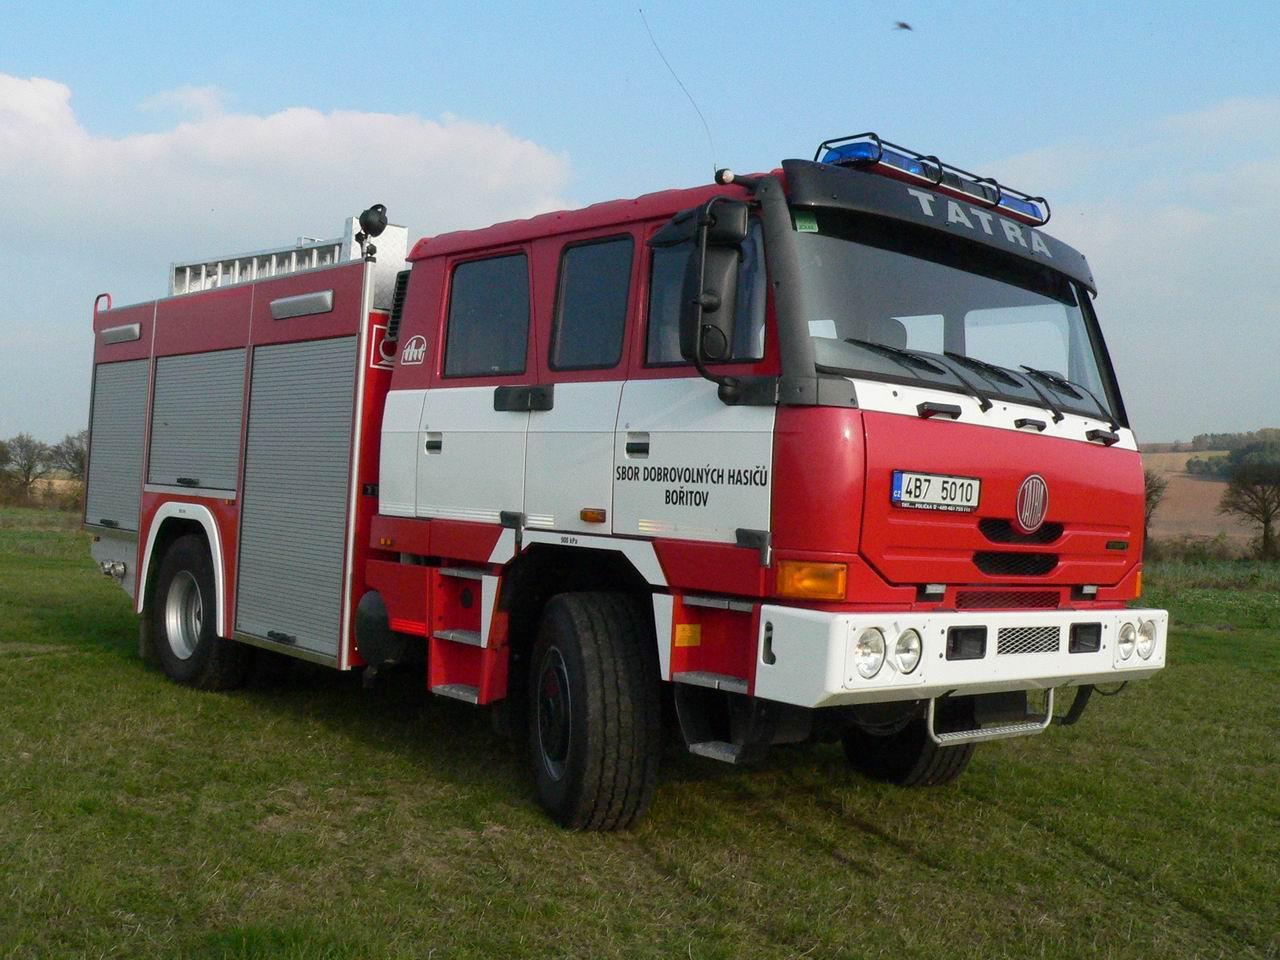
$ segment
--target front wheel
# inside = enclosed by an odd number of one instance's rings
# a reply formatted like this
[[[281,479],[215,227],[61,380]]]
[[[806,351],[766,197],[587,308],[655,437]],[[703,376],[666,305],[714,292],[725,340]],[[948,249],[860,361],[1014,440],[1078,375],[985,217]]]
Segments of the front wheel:
[[[555,595],[547,604],[532,655],[529,678],[529,747],[539,801],[557,822],[570,829],[611,830],[630,828],[646,811],[654,791],[661,740],[661,713],[655,645],[648,612],[635,597],[604,592]]]
[[[253,652],[243,644],[216,636],[216,590],[212,562],[204,540],[192,534],[176,539],[164,555],[159,568],[151,605],[152,631],[160,664],[165,674],[176,682],[202,689],[217,690],[237,687],[244,681]]]
[[[970,763],[975,747],[973,743],[944,746],[937,745],[929,735],[925,718],[914,718],[893,733],[873,733],[858,727],[851,728],[843,735],[843,744],[847,759],[856,770],[871,778],[905,787],[936,786],[954,782]]]

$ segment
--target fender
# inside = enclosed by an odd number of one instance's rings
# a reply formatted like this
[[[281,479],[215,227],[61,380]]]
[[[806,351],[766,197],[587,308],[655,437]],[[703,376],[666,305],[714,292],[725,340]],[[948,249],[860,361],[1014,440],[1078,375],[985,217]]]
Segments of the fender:
[[[152,518],[139,570],[143,572],[134,611],[140,615],[145,607],[147,586],[145,572],[149,570],[156,538],[165,521],[171,518],[196,521],[203,527],[209,546],[214,571],[216,599],[216,625],[218,637],[226,637],[224,602],[225,593],[223,555],[220,535],[215,520],[207,507],[190,502],[170,501],[160,506]]]

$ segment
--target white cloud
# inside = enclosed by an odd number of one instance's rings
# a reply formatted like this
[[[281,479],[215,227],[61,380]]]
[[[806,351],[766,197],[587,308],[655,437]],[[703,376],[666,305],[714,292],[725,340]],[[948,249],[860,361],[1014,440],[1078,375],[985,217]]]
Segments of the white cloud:
[[[223,112],[225,97],[222,90],[214,86],[184,86],[171,90],[163,91],[145,99],[139,105],[139,109],[145,112],[177,111],[201,117],[216,115]]]
[[[0,73],[0,170],[6,226],[0,237],[0,327],[5,341],[27,339],[29,350],[0,350],[0,437],[26,428],[49,437],[82,424],[87,406],[88,317],[94,294],[111,289],[118,304],[163,295],[170,261],[287,244],[300,235],[337,236],[345,219],[374,202],[386,203],[392,222],[406,224],[412,238],[568,207],[563,195],[569,176],[568,158],[497,126],[448,116],[436,121],[413,115],[289,108],[269,115],[225,112],[213,88],[183,88],[150,98],[155,107],[182,107],[188,117],[161,132],[112,137],[95,136],[76,116],[69,87],[47,78],[21,78]],[[50,353],[47,345],[53,337],[64,349]]]

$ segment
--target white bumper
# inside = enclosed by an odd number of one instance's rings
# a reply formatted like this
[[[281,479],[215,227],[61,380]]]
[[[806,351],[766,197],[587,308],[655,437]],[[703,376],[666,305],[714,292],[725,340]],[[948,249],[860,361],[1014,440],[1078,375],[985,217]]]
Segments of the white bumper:
[[[897,613],[837,614],[767,604],[761,608],[754,693],[757,697],[808,707],[933,698],[949,693],[971,694],[1115,682],[1148,678],[1164,666],[1168,617],[1164,610],[952,611],[928,614]],[[889,655],[874,678],[863,679],[855,668],[854,645],[861,632],[871,626],[883,630]],[[946,658],[948,628],[986,626],[986,653],[981,659],[955,660]],[[1116,639],[1121,626],[1128,621],[1136,627],[1146,619],[1156,624],[1157,642],[1148,660],[1134,650],[1127,659],[1121,659]],[[924,641],[919,665],[908,675],[896,670],[891,656],[896,638],[907,629],[917,629]],[[1070,626],[1076,624],[1101,624],[1101,648],[1095,652],[1069,653]],[[1000,652],[1028,645],[1018,640],[1033,636],[1046,652]],[[1058,643],[1053,644],[1053,629],[1058,631]]]

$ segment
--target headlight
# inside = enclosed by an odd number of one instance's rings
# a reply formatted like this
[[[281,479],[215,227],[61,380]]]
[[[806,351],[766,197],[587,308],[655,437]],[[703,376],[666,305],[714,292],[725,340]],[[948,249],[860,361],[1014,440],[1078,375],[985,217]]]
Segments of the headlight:
[[[868,628],[861,633],[856,642],[854,650],[855,663],[858,674],[865,679],[870,679],[876,676],[884,663],[886,648],[884,634],[878,628]]]
[[[894,663],[901,674],[910,674],[916,667],[921,659],[922,649],[922,641],[919,632],[913,629],[907,629],[897,639],[894,650]]]
[[[1127,622],[1121,626],[1118,636],[1118,651],[1121,661],[1127,661],[1132,657],[1135,647],[1137,631],[1133,623]]]
[[[1136,647],[1138,655],[1145,660],[1150,659],[1155,649],[1157,638],[1157,629],[1155,623],[1150,620],[1143,620],[1139,626]]]

